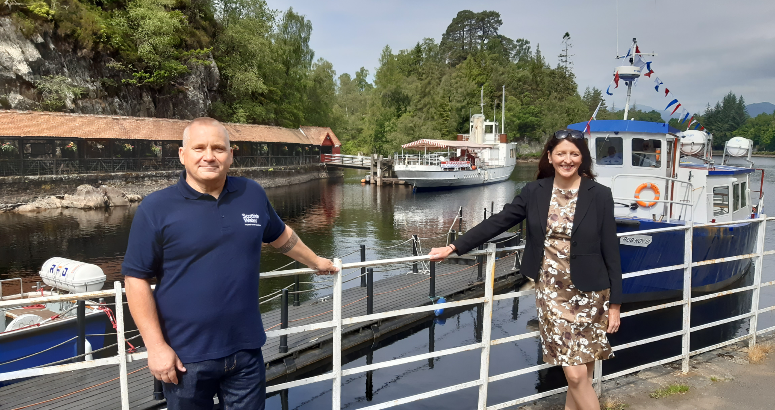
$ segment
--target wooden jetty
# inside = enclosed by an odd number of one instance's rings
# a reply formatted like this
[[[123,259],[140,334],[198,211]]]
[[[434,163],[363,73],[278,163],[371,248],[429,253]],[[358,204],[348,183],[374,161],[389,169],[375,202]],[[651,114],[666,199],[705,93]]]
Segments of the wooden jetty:
[[[120,409],[119,366],[108,365],[99,367],[31,378],[0,388],[0,410],[25,408],[42,409]],[[294,372],[311,370],[319,366],[328,366],[332,353],[332,337],[330,328],[288,335],[288,352],[280,353],[280,338],[269,338],[262,350],[267,364],[267,380],[271,385],[286,381]],[[375,313],[426,305],[430,303],[430,276],[422,271],[416,274],[401,274],[373,282],[374,295],[373,308]],[[479,267],[449,263],[436,264],[436,296],[442,296],[451,301],[481,296],[483,285],[478,279]],[[377,321],[343,327],[343,351],[385,337],[433,314],[428,312]],[[165,403],[153,399],[153,380],[147,369],[147,359],[128,363],[130,409],[155,409]],[[310,300],[296,307],[289,306],[289,327],[332,320],[332,300]],[[495,267],[496,289],[505,289],[515,286],[522,277],[516,273],[516,257],[512,254],[498,260]],[[343,291],[343,317],[352,317],[366,314],[367,287],[355,287]],[[280,328],[280,309],[262,314],[266,330]]]

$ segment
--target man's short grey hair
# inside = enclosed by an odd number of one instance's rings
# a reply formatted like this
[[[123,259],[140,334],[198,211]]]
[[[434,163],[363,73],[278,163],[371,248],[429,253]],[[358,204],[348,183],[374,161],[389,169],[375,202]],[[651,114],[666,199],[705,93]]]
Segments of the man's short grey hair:
[[[184,130],[182,142],[182,146],[186,146],[189,140],[190,136],[190,130],[192,126],[197,125],[202,125],[211,126],[220,129],[220,130],[226,138],[228,144],[230,147],[230,138],[227,129],[218,121],[212,118],[206,117],[202,117],[194,119]]]

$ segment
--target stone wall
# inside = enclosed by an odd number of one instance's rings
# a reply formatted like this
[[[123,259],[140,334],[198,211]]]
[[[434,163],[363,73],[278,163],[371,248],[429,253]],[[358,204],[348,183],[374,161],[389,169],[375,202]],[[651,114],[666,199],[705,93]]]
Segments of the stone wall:
[[[17,177],[0,177],[0,211],[13,209],[22,204],[30,203],[41,198],[54,196],[61,197],[75,193],[80,185],[115,187],[126,195],[136,195],[142,197],[176,183],[179,179],[180,171],[158,171],[156,172],[96,174],[60,175]],[[340,172],[327,170],[324,166],[318,164],[292,167],[252,168],[231,169],[229,175],[246,177],[257,181],[265,188],[282,186],[301,183],[313,180],[341,176]]]

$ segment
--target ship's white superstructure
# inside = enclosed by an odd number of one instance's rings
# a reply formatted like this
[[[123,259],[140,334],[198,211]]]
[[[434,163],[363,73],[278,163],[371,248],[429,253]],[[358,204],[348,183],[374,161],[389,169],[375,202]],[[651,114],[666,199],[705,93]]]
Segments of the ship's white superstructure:
[[[397,154],[394,160],[394,170],[398,178],[418,188],[460,187],[500,182],[509,178],[516,164],[516,144],[507,142],[506,134],[498,133],[498,121],[486,121],[483,114],[476,114],[471,117],[469,133],[458,135],[458,141],[422,139],[403,145],[403,150],[421,150],[420,154]]]

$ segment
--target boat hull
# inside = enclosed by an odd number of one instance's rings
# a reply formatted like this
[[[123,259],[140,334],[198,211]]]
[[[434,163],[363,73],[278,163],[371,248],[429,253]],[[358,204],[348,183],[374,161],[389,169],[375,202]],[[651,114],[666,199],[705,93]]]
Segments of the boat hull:
[[[73,317],[42,326],[0,334],[0,373],[15,371],[48,364],[69,358],[77,355],[77,339],[67,341],[77,336],[77,319]],[[86,337],[93,351],[104,347],[106,328],[108,321],[106,315],[100,311],[85,315],[85,329]],[[52,349],[12,363],[7,363],[51,348],[63,342],[67,342]],[[0,382],[0,385],[12,383],[12,382]]]
[[[480,185],[501,182],[507,180],[513,171],[515,165],[508,165],[510,166],[496,167],[485,169],[449,171],[439,170],[420,170],[402,169],[396,166],[395,173],[398,179],[406,182],[417,188],[450,188]]]
[[[755,248],[757,230],[754,223],[742,223],[726,226],[703,226],[694,228],[692,242],[692,261],[696,262],[752,253]],[[651,237],[651,243],[645,247],[619,244],[623,274],[644,270],[684,264],[684,231],[674,231],[646,235]],[[683,269],[674,270],[624,279],[623,284],[623,302],[636,302],[657,300],[682,296],[683,286]],[[742,277],[749,269],[752,263],[751,259],[743,259],[700,266],[692,268],[691,288],[694,293],[713,292],[730,285]],[[666,227],[664,223],[641,221],[639,227],[617,224],[617,232],[628,232]]]

